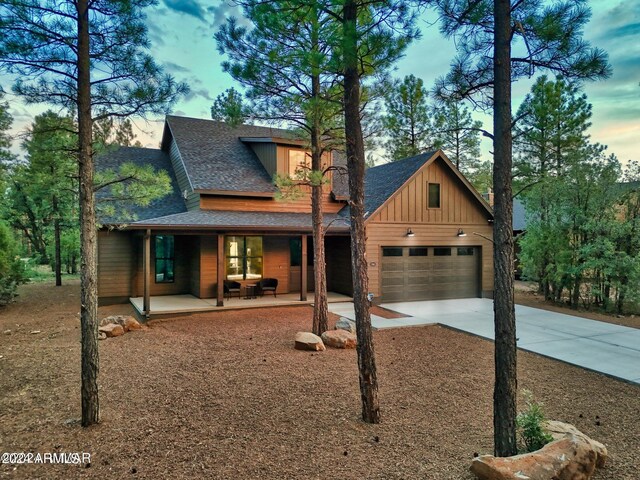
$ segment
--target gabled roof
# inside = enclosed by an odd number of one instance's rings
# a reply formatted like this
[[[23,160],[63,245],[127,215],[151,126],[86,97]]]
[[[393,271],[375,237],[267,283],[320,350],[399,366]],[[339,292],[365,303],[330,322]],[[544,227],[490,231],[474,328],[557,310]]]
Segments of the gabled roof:
[[[181,194],[168,153],[156,149],[133,147],[118,147],[110,150],[96,157],[96,170],[101,171],[112,169],[117,170],[123,163],[133,163],[140,166],[150,165],[156,170],[165,170],[171,179],[171,190],[163,197],[154,201],[146,207],[139,207],[127,202],[126,208],[117,208],[119,203],[115,202],[116,215],[109,218],[99,218],[100,222],[106,224],[118,224],[130,222],[134,220],[141,220],[179,213],[188,211]],[[97,191],[96,196],[97,201],[104,200],[110,196],[110,191],[108,187]],[[123,212],[133,212],[133,218],[123,216]]]
[[[513,223],[513,231],[522,231],[526,230],[527,224],[526,212],[524,205],[518,198],[513,198],[513,215],[512,219]]]
[[[162,145],[163,150],[168,151],[168,143],[170,136],[174,138],[191,184],[196,191],[276,193],[276,189],[269,175],[249,145],[240,140],[241,137],[254,140],[259,137],[293,139],[292,133],[287,130],[249,125],[239,125],[234,128],[223,122],[167,115]]]
[[[390,200],[395,193],[421,170],[431,164],[439,158],[460,181],[487,213],[489,218],[493,218],[493,212],[490,206],[458,169],[453,164],[440,149],[401,160],[370,168],[365,173],[365,218],[371,217],[384,205]]]

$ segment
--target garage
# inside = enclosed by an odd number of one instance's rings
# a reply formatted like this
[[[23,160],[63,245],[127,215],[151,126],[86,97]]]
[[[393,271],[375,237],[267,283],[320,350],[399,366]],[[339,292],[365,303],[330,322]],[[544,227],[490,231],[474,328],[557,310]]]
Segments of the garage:
[[[480,247],[426,246],[418,246],[406,247],[396,246],[394,247],[382,247],[381,278],[382,302],[392,302],[479,297],[481,290],[480,266],[481,252]]]

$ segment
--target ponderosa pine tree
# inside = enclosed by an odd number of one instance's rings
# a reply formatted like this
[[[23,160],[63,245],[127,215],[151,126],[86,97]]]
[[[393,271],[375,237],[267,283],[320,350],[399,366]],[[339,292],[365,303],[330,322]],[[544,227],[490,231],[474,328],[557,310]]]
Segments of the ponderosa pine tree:
[[[275,180],[283,190],[290,187],[292,177],[297,188],[304,182],[311,190],[311,198],[314,254],[314,301],[313,332],[319,335],[328,329],[328,312],[325,249],[324,241],[325,230],[322,200],[323,186],[327,183],[326,174],[336,169],[323,161],[323,156],[330,154],[341,126],[340,117],[341,113],[339,79],[332,64],[333,43],[336,29],[335,21],[318,0],[281,0],[266,2],[259,0],[242,0],[241,4],[245,15],[254,25],[250,31],[231,18],[216,35],[219,50],[231,59],[223,63],[223,69],[248,89],[248,96],[253,101],[252,109],[256,118],[285,122],[296,127],[308,139],[311,152],[310,162],[303,159],[297,170]]]
[[[432,124],[432,109],[429,103],[428,90],[424,87],[423,80],[412,75],[408,75],[401,81],[397,79],[389,82],[385,89],[385,114],[382,119],[385,134],[389,137],[384,145],[391,162],[423,153],[434,148],[436,144]]]
[[[211,108],[211,119],[224,122],[232,126],[236,126],[247,122],[252,116],[251,108],[245,104],[242,94],[233,88],[229,88],[217,96]]]
[[[511,83],[519,78],[532,76],[538,70],[551,70],[568,78],[589,79],[606,78],[610,73],[606,52],[592,47],[582,39],[584,26],[591,16],[586,0],[557,0],[550,2],[539,0],[518,1],[513,4],[508,0],[469,0],[461,3],[448,0],[422,0],[422,4],[434,7],[440,16],[442,35],[455,39],[458,53],[452,64],[451,72],[437,81],[436,92],[442,98],[472,99],[477,106],[493,111],[494,173],[494,265],[495,377],[494,400],[494,453],[498,456],[509,456],[517,453],[516,440],[517,348],[516,344],[513,278],[512,183],[512,138]]]
[[[145,50],[149,46],[144,8],[154,4],[154,0],[62,0],[5,0],[0,5],[0,69],[18,76],[12,89],[28,103],[47,103],[77,111],[80,220],[81,228],[81,394],[82,426],[99,423],[98,378],[99,369],[97,293],[97,244],[92,137],[93,122],[101,116],[124,117],[149,113],[165,113],[178,97],[188,90],[187,85],[177,83],[161,69]]]

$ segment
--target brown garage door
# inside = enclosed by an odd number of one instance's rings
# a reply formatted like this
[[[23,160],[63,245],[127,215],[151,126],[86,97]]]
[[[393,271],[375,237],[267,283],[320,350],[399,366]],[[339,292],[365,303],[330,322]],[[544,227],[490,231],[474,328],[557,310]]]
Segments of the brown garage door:
[[[382,301],[387,302],[464,298],[477,297],[480,293],[480,249],[476,247],[382,247],[381,275],[382,283]]]

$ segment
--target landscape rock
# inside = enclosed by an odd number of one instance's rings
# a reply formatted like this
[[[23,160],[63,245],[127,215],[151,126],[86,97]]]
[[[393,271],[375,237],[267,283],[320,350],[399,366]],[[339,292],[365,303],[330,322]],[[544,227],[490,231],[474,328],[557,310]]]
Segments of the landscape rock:
[[[351,348],[356,348],[357,340],[355,334],[347,331],[339,329],[340,330],[332,330],[324,332],[321,336],[323,342],[327,345],[334,348],[344,349]]]
[[[106,333],[101,331],[99,331],[98,338],[98,340],[105,340],[107,337]]]
[[[336,323],[335,328],[337,330],[344,330],[351,333],[355,333],[356,331],[356,326],[355,322],[345,317],[341,317]]]
[[[295,349],[301,350],[322,351],[327,350],[321,338],[314,334],[309,332],[297,332],[295,336]]]
[[[559,440],[563,438],[569,438],[572,436],[578,437],[582,441],[590,445],[597,455],[596,462],[596,467],[601,468],[605,466],[608,456],[608,451],[605,445],[591,438],[572,425],[564,422],[549,420],[542,422],[542,428],[552,436],[554,440]]]
[[[5,330],[3,332],[4,335],[11,335],[12,331],[9,329]]]
[[[473,459],[470,470],[481,480],[590,480],[595,471],[597,454],[590,445],[579,437],[574,435],[551,442],[541,449],[534,452],[510,457],[494,457],[490,455],[484,455]]]
[[[99,327],[99,332],[103,332],[107,337],[115,337],[123,335],[125,333],[123,327],[120,325],[111,323],[106,325]]]
[[[121,324],[126,332],[134,330],[140,330],[142,329],[142,325],[134,318],[130,316],[124,318],[124,320],[122,324]]]
[[[100,322],[100,326],[104,326],[110,324],[118,324],[124,327],[126,332],[126,327],[127,323],[131,324],[133,322],[138,323],[134,317],[127,315],[112,315],[102,319]],[[132,329],[136,329],[135,327]]]

